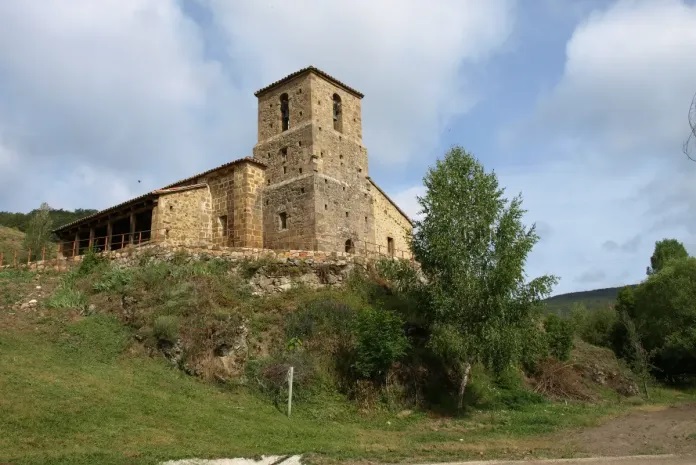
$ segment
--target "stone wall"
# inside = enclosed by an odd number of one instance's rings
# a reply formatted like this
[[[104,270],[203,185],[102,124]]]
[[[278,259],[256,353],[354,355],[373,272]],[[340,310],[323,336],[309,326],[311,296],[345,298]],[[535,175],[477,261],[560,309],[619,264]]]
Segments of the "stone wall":
[[[373,203],[372,203],[375,226],[374,227],[374,242],[378,248],[377,252],[382,253],[386,253],[389,249],[389,242],[388,238],[392,238],[395,255],[399,258],[411,258],[410,250],[409,237],[412,233],[412,226],[410,222],[377,187],[373,184],[372,195]]]
[[[207,185],[196,185],[189,188],[179,189],[160,194],[157,205],[154,209],[152,225],[154,240],[186,244],[199,244],[212,241],[211,212],[211,194]]]
[[[263,189],[265,177],[264,168],[249,162],[243,162],[237,166],[234,173],[233,208],[233,225],[231,229],[232,239],[230,245],[238,247],[262,247],[264,227],[263,222]]]
[[[183,244],[150,244],[137,247],[130,246],[117,251],[103,252],[101,256],[121,266],[134,266],[148,260],[170,262],[183,253],[192,261],[200,260],[219,259],[226,260],[251,270],[251,276],[247,276],[254,292],[261,294],[286,291],[295,285],[302,284],[313,288],[342,285],[349,273],[357,267],[364,269],[371,263],[379,259],[389,258],[376,256],[368,257],[338,252],[306,251],[281,251],[255,248],[205,247]],[[18,265],[17,268],[38,271],[68,271],[79,265],[84,256],[54,259]],[[9,269],[11,265],[4,265],[0,269]]]
[[[258,96],[258,141],[264,141],[282,133],[281,103],[280,98],[285,92],[288,96],[290,119],[289,130],[310,122],[312,117],[311,104],[312,99],[309,80],[307,75],[301,75],[281,85]]]

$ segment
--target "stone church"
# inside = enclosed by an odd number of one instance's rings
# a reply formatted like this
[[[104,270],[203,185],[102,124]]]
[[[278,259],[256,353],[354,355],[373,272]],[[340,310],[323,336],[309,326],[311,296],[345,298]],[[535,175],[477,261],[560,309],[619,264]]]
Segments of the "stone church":
[[[213,246],[360,253],[364,252],[407,257],[412,226],[411,220],[377,185],[369,176],[367,151],[362,142],[361,93],[311,65],[257,91],[258,105],[258,140],[253,149],[253,157],[245,157],[171,184],[61,227],[55,231],[61,241],[62,255],[69,256],[82,253],[90,247],[100,250],[112,250],[153,242],[195,246]]]

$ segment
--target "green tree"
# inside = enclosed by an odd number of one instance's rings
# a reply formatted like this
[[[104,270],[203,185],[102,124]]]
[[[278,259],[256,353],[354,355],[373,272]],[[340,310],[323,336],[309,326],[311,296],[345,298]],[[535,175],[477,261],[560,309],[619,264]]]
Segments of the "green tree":
[[[39,209],[35,211],[29,222],[26,232],[24,243],[24,247],[31,252],[31,258],[36,259],[41,256],[42,249],[49,243],[51,235],[52,225],[52,221],[50,215],[50,206],[46,203],[42,203]]]
[[[461,409],[473,362],[481,362],[495,371],[500,371],[521,357],[523,350],[521,332],[534,331],[534,314],[542,299],[548,296],[557,277],[543,276],[527,282],[524,267],[527,256],[539,239],[534,226],[527,228],[522,223],[521,195],[507,201],[494,172],[486,173],[480,162],[460,147],[453,147],[424,177],[426,195],[418,198],[424,219],[416,222],[412,246],[414,254],[427,278],[430,304],[426,309],[431,328],[431,346],[459,381],[458,405]]]
[[[631,317],[635,324],[635,329],[640,338],[642,345],[650,356],[651,362],[658,370],[658,375],[670,379],[696,375],[696,300],[696,258],[686,258],[679,260],[671,260],[669,264],[650,276],[634,290],[634,298]]]
[[[663,240],[656,242],[654,251],[651,257],[651,266],[647,268],[647,274],[650,275],[660,271],[663,268],[671,261],[687,258],[688,254],[683,244],[675,239],[663,239]]]

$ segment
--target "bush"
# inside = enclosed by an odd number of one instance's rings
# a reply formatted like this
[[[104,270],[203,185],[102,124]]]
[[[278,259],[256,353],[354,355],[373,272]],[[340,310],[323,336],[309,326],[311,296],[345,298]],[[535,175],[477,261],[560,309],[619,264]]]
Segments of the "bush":
[[[86,253],[83,256],[79,266],[76,269],[74,274],[82,276],[92,273],[96,269],[106,263],[108,262],[105,257],[95,252],[94,249],[88,249]]]
[[[404,333],[402,320],[396,315],[389,311],[368,307],[357,313],[354,323],[355,342],[353,367],[357,375],[363,378],[377,380],[383,380],[392,364],[404,355],[409,345]]]
[[[178,340],[179,326],[179,321],[177,317],[169,315],[164,316],[160,316],[155,319],[153,326],[153,334],[160,343],[168,343],[173,344]]]
[[[545,319],[544,325],[549,353],[551,355],[559,360],[564,361],[569,359],[571,351],[573,347],[573,329],[572,324],[569,320],[563,319],[553,313]]]
[[[605,347],[611,348],[612,344],[611,336],[614,326],[618,320],[618,313],[612,308],[607,308],[589,311],[584,307],[576,307],[571,312],[571,321],[577,335],[584,341],[590,344]]]
[[[129,270],[118,267],[111,267],[102,275],[101,279],[93,284],[93,289],[98,292],[104,292],[113,291],[122,292],[133,282],[133,273]]]
[[[72,280],[64,280],[61,284],[47,301],[46,305],[51,308],[62,309],[74,309],[83,310],[87,308],[87,298],[83,292],[74,288]]]
[[[308,399],[314,391],[314,385],[317,379],[317,369],[311,356],[305,352],[284,352],[263,360],[251,361],[247,365],[247,376],[254,380],[261,392],[270,397],[277,406],[288,399],[288,375],[290,367],[293,367],[293,401],[300,401]]]

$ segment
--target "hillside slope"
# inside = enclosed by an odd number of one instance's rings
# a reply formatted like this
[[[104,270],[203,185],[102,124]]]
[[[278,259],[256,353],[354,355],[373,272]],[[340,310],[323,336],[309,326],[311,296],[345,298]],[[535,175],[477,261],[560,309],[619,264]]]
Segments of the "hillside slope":
[[[26,260],[26,251],[23,250],[23,243],[25,235],[24,233],[16,229],[3,226],[0,226],[0,252],[4,257],[4,264],[9,264],[13,259],[14,254],[17,252],[18,260]]]
[[[551,297],[545,300],[547,310],[551,313],[555,313],[559,315],[565,315],[569,314],[574,305],[583,305],[590,311],[613,306],[619,292],[622,287],[607,288],[576,292],[563,294]]]

